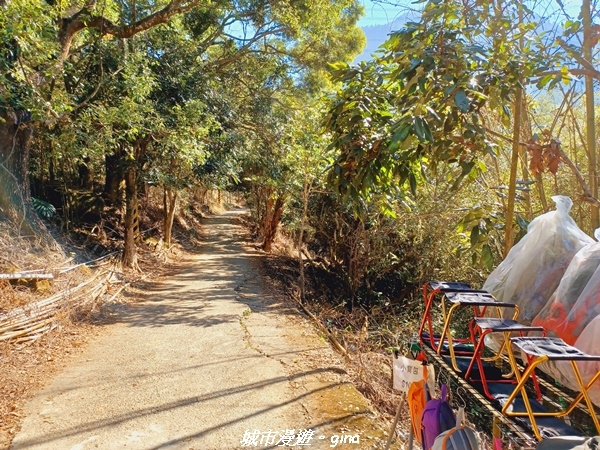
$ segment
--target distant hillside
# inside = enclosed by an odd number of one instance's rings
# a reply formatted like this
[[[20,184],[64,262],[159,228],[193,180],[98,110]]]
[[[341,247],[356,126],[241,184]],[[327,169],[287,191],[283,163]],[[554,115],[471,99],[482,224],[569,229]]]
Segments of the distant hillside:
[[[363,27],[362,29],[366,37],[366,46],[363,52],[355,58],[354,63],[358,63],[362,61],[371,59],[371,55],[379,48],[388,37],[391,32],[402,28],[407,20],[411,20],[406,15],[402,15],[395,19],[394,21],[387,24],[367,26]]]

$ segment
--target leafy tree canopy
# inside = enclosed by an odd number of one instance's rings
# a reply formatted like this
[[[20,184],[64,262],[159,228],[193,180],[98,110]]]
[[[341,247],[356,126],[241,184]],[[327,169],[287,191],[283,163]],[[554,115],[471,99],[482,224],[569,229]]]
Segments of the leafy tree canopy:
[[[424,5],[420,21],[406,23],[405,27],[390,36],[372,62],[365,62],[353,67],[343,63],[331,64],[332,76],[341,86],[325,120],[325,125],[332,135],[332,145],[339,153],[330,173],[330,180],[340,194],[353,199],[369,198],[381,191],[387,196],[386,203],[402,197],[406,189],[416,194],[418,183],[429,176],[441,162],[455,165],[460,169],[449,181],[455,189],[466,176],[474,176],[485,167],[480,161],[481,156],[494,153],[496,144],[488,132],[489,119],[496,116],[508,124],[511,113],[509,103],[521,77],[530,75],[549,64],[538,55],[543,39],[527,39],[523,45],[519,45],[533,28],[532,24],[513,25],[522,14],[533,14],[519,2],[444,1],[430,0]]]

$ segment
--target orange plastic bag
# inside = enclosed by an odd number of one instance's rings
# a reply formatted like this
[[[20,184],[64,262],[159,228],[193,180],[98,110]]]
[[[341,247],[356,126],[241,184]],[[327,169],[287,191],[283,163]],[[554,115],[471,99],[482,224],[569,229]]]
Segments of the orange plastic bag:
[[[407,395],[408,403],[414,435],[414,436],[420,445],[422,443],[421,430],[421,418],[423,410],[427,401],[430,397],[429,390],[425,381],[422,380],[417,382],[413,382],[409,388]]]

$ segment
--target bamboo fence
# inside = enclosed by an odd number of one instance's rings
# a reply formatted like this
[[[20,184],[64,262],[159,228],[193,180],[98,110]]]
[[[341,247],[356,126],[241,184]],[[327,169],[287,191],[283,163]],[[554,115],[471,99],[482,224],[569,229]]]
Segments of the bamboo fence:
[[[86,281],[76,286],[68,288],[43,300],[20,307],[5,314],[0,314],[0,342],[6,341],[18,343],[34,340],[58,326],[60,322],[74,313],[91,307],[101,296],[107,293],[113,272],[109,270],[102,270]],[[111,299],[115,298],[114,294]]]

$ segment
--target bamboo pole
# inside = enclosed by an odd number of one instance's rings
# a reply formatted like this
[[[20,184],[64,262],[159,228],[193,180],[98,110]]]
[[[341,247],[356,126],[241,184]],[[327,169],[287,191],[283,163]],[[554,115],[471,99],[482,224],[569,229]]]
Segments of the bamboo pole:
[[[596,141],[595,120],[594,81],[592,75],[586,74],[585,79],[586,119],[586,137],[589,161],[589,185],[592,197],[598,198],[598,172],[596,151],[597,149]],[[590,0],[583,0],[582,5],[581,13],[583,28],[583,57],[587,63],[592,64],[592,60],[593,32],[591,20],[591,7]],[[591,211],[592,229],[600,228],[600,210],[598,205],[592,204]]]
[[[53,308],[20,320],[16,322],[12,322],[7,325],[0,327],[0,340],[3,340],[2,335],[19,330],[32,324],[39,323],[40,321],[44,322],[47,320],[54,320],[58,314],[64,310],[64,305],[58,305],[57,307]],[[79,296],[71,301],[69,309],[75,309],[94,301],[106,290],[102,283],[91,291]]]
[[[94,275],[93,277],[82,283],[73,288],[68,288],[58,293],[51,296],[44,300],[42,300],[31,305],[28,305],[6,314],[0,314],[0,323],[13,317],[17,316],[21,314],[26,314],[30,310],[34,308],[49,305],[60,300],[64,298],[65,294],[71,294],[78,291],[84,287],[90,284],[101,275],[107,272],[103,272]]]
[[[16,319],[31,317],[32,313],[39,313],[51,308],[60,301],[65,299],[65,296],[71,296],[88,285],[97,278],[97,275],[91,279],[79,285],[74,288],[70,288],[60,292],[46,299],[30,305],[27,305],[7,314],[0,314],[0,324],[9,322]],[[104,283],[107,279],[100,282]]]
[[[515,97],[514,113],[513,140],[508,193],[506,217],[504,258],[507,255],[513,244],[513,227],[515,207],[516,181],[518,167],[520,147],[520,143],[521,117],[523,92],[521,86],[517,86]]]
[[[21,279],[53,279],[54,275],[50,273],[30,273],[21,272],[17,273],[0,273],[0,279],[6,279],[10,280]]]

